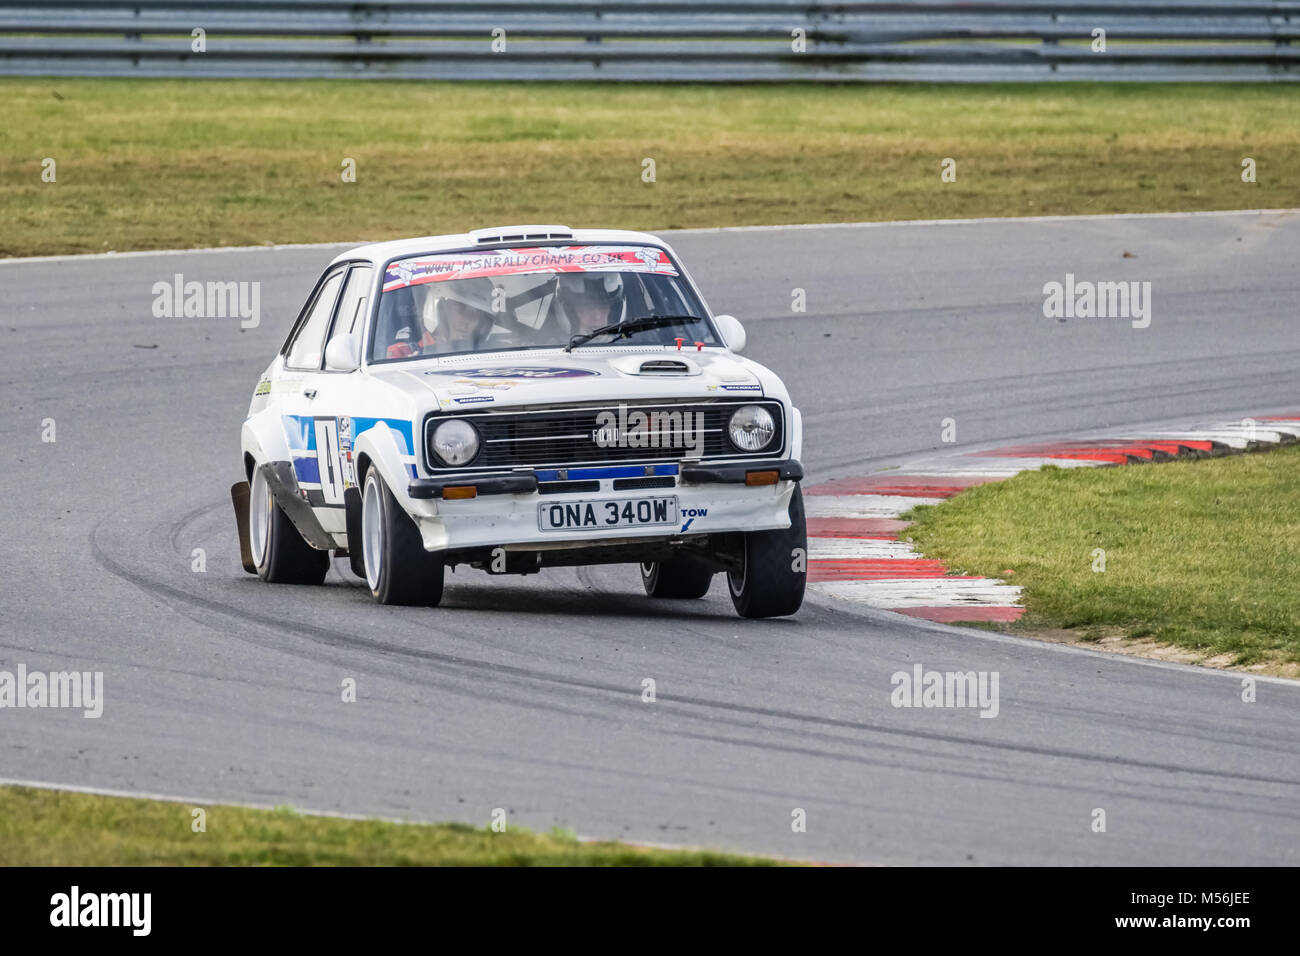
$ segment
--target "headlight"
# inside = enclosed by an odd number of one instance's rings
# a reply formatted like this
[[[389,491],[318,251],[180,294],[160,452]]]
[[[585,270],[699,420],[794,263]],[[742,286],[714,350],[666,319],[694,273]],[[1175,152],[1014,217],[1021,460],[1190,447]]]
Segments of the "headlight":
[[[432,438],[432,449],[437,458],[447,465],[455,467],[467,464],[474,459],[480,449],[480,438],[476,429],[468,422],[456,418],[441,422],[435,429]]]
[[[772,440],[775,433],[775,424],[772,416],[764,407],[753,405],[743,405],[731,415],[728,425],[728,435],[733,445],[739,449],[746,451],[757,451],[767,446]]]

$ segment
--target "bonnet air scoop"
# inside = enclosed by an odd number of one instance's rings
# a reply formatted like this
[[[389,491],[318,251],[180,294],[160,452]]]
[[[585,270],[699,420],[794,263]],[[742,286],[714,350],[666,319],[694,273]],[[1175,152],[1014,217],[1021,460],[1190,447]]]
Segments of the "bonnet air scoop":
[[[651,354],[624,354],[611,357],[609,361],[612,366],[625,375],[644,377],[672,377],[697,376],[701,374],[701,368],[695,361],[673,354],[667,356],[662,348],[656,347]]]
[[[688,375],[692,373],[691,367],[684,361],[672,359],[651,359],[641,363],[638,370],[638,374],[645,375]]]

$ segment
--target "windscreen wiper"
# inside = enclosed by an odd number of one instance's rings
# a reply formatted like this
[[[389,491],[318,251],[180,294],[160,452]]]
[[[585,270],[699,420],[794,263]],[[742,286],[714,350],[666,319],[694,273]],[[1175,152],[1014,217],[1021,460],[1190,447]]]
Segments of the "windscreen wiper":
[[[698,323],[703,321],[702,317],[690,315],[654,315],[645,316],[619,323],[612,323],[589,332],[572,336],[565,351],[570,352],[576,347],[582,345],[599,336],[607,334],[615,334],[616,339],[629,337],[637,332],[669,325]]]

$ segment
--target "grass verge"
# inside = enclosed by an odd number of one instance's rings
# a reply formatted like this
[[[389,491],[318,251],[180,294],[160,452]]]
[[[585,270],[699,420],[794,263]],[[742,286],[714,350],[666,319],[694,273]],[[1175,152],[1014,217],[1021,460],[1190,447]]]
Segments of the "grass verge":
[[[710,852],[649,849],[611,842],[585,843],[562,831],[542,835],[513,827],[502,833],[463,824],[410,824],[304,815],[287,808],[264,810],[215,805],[206,806],[205,832],[193,832],[193,807],[187,804],[8,786],[0,787],[0,866],[273,865],[400,866],[404,865],[475,866],[704,866],[769,865],[775,861]]]
[[[944,560],[954,571],[1003,579],[1023,587],[1026,613],[1010,630],[1030,633],[1068,631],[1086,640],[1119,639],[1177,646],[1203,662],[1293,672],[1300,655],[1300,445],[1263,453],[1150,465],[1081,469],[1046,468],[968,490],[941,505],[916,507],[908,516],[915,522],[907,533],[927,556]]]
[[[304,81],[3,78],[0,87],[6,114],[0,137],[0,255],[385,238],[529,221],[652,229],[748,224],[1218,209],[1300,206],[1300,92],[1282,85],[685,86]],[[1256,160],[1258,183],[1241,182],[1243,158]],[[941,161],[956,159],[956,182],[941,183]],[[344,159],[356,161],[356,182],[342,182]],[[55,182],[41,181],[45,159],[54,159]],[[655,160],[655,182],[642,181],[645,159]]]

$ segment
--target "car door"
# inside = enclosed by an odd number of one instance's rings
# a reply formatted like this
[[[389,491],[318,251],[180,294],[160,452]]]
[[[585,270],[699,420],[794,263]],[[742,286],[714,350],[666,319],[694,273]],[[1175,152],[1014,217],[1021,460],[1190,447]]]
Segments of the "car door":
[[[326,376],[322,370],[325,341],[339,302],[341,289],[350,266],[345,263],[333,266],[324,274],[283,350],[280,382],[282,418],[288,445],[293,458],[294,473],[300,489],[306,493],[309,503],[318,510],[336,502],[341,508],[342,498],[341,481],[333,453],[337,442],[328,426],[318,420],[317,402]],[[335,530],[328,525],[323,525],[327,531]]]
[[[345,532],[343,511],[345,491],[356,484],[352,450],[354,433],[352,416],[358,405],[357,390],[362,387],[359,374],[350,369],[332,369],[324,358],[328,343],[338,335],[363,336],[375,270],[370,263],[345,263],[321,341],[321,355],[302,355],[301,362],[314,361],[316,365],[302,391],[303,410],[298,425],[315,461],[315,488],[307,487],[308,497],[323,528],[331,532]]]
[[[318,379],[317,395],[312,401],[324,503],[327,508],[342,509],[344,492],[357,484],[351,446],[354,438],[353,417],[361,405],[358,390],[364,387],[362,376],[353,369],[334,369],[324,360]],[[349,266],[325,343],[341,335],[355,336],[359,344],[364,335],[375,271],[370,263],[356,263]]]

